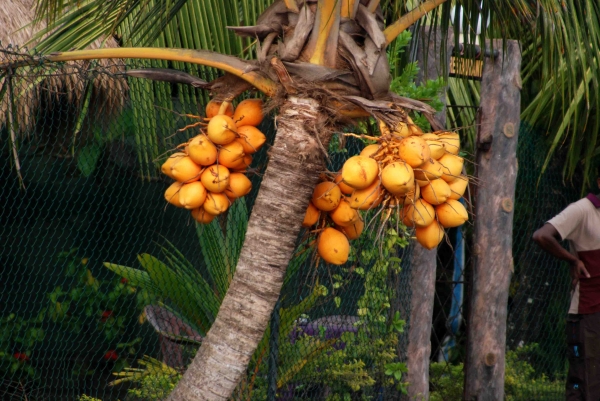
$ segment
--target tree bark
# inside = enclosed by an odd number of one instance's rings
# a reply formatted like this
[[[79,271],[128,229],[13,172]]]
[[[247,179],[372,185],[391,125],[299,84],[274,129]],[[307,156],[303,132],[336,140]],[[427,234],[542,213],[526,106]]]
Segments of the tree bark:
[[[431,336],[433,313],[433,305],[435,290],[435,286],[437,254],[437,249],[429,250],[414,242],[411,258],[411,304],[408,337],[407,362],[408,400],[429,400],[429,365],[431,350]]]
[[[276,121],[278,129],[274,145],[270,150],[270,159],[249,222],[245,240],[234,277],[214,323],[197,354],[181,380],[169,397],[169,401],[227,400],[245,373],[250,359],[265,331],[272,311],[278,299],[286,270],[293,253],[306,209],[314,188],[324,167],[323,156],[316,138],[315,126],[320,117],[317,102],[311,99],[290,98],[281,106],[279,115]]]
[[[520,122],[520,71],[521,57],[518,41],[508,41],[504,50],[501,41],[494,41],[494,49],[499,49],[499,56],[494,60],[488,60],[484,66],[481,88],[480,122],[477,138],[477,180],[479,184],[475,198],[474,261],[472,294],[468,330],[465,399],[481,401],[504,400],[505,347],[508,292],[513,267],[512,250],[512,229],[515,186],[517,171],[516,149]]]
[[[411,303],[408,333],[407,365],[408,369],[407,379],[409,383],[407,399],[412,400],[429,400],[429,364],[431,352],[431,337],[435,291],[437,256],[437,249],[427,250],[415,241],[413,247],[411,258]],[[416,81],[423,82],[429,79],[436,79],[445,73],[447,77],[450,55],[450,51],[446,50],[446,69],[442,69],[442,50],[441,31],[438,27],[431,35],[431,40],[427,40],[428,48],[423,47],[422,38],[429,38],[429,27],[424,27],[421,31],[417,51],[417,59],[420,71]],[[436,114],[436,118],[444,125],[446,120],[446,107]],[[446,96],[443,92],[439,97],[445,104]],[[453,43],[450,38],[447,43]]]

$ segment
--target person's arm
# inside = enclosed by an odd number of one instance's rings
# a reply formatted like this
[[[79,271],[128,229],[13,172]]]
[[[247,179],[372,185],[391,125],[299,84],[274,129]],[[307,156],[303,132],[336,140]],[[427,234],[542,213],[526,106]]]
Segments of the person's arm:
[[[546,224],[533,233],[533,239],[542,249],[559,259],[566,261],[570,264],[577,274],[577,277],[582,276],[589,278],[590,276],[582,261],[562,247],[559,242],[562,238],[556,229],[552,224],[546,223]]]

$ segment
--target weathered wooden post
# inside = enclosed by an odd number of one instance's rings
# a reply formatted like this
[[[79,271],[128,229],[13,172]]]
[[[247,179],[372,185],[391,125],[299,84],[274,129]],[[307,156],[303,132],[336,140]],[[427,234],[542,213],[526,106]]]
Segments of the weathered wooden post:
[[[410,282],[411,290],[410,315],[408,330],[407,368],[408,366],[407,380],[410,384],[408,388],[408,400],[429,400],[429,365],[431,350],[431,336],[435,290],[437,255],[437,249],[428,250],[415,242],[412,249],[411,260],[411,277]],[[446,79],[449,70],[450,48],[445,52],[446,60],[446,68],[442,68],[442,39],[441,30],[438,28],[430,34],[428,26],[421,29],[421,38],[426,38],[428,49],[423,49],[423,41],[419,40],[417,51],[417,59],[420,71],[416,81],[423,82],[429,79],[436,79],[445,73]],[[445,124],[446,118],[446,107],[436,115],[441,124]],[[444,92],[441,96],[441,102],[445,103],[446,97]],[[449,33],[448,45],[452,43],[451,33]]]
[[[496,57],[487,61],[484,65],[481,87],[481,101],[477,139],[476,168],[477,183],[474,216],[473,279],[468,326],[468,335],[465,389],[465,400],[490,401],[504,400],[505,349],[508,291],[513,268],[512,245],[514,196],[517,171],[516,151],[520,117],[520,74],[521,56],[518,41],[508,41],[504,50],[501,41],[494,41],[493,48],[498,50]]]

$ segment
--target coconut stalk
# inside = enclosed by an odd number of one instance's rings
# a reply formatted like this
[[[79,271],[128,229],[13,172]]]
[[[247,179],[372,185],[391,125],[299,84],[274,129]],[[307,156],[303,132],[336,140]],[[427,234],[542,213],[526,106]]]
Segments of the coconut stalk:
[[[295,2],[280,0],[275,2],[258,18],[255,26],[232,28],[238,35],[257,38],[257,60],[246,61],[212,52],[180,49],[138,48],[53,53],[41,58],[25,57],[10,66],[62,61],[104,58],[136,58],[159,59],[194,63],[218,68],[228,72],[225,76],[205,85],[197,82],[199,86],[210,90],[217,99],[230,100],[252,86],[273,99],[272,103],[279,107],[276,119],[278,128],[276,140],[270,151],[270,160],[251,216],[236,272],[216,319],[196,356],[168,400],[227,400],[244,375],[251,357],[263,335],[280,292],[282,283],[311,194],[325,165],[326,149],[333,132],[358,123],[357,118],[373,116],[391,126],[407,121],[404,108],[415,109],[427,116],[434,127],[440,127],[433,116],[436,111],[423,103],[393,95],[388,91],[391,79],[384,42],[390,42],[408,26],[406,16],[399,18],[405,23],[384,34],[379,26],[383,24],[375,12],[377,4],[371,0],[363,10],[358,0],[349,2],[349,8],[342,9],[341,2],[326,0]],[[408,13],[411,22],[446,0],[430,0]],[[164,73],[160,79],[184,83],[190,77],[172,75],[166,79]],[[353,24],[342,24],[342,12],[354,18]],[[302,29],[282,29],[292,27],[301,21]],[[286,54],[286,61],[282,61],[280,51]],[[349,25],[353,32],[344,36]]]

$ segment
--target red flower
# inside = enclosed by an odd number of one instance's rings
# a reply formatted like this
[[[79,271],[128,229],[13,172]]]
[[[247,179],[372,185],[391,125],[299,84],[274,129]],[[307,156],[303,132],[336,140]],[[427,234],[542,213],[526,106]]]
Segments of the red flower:
[[[106,310],[102,312],[101,319],[102,322],[106,322],[109,318],[113,316],[113,311],[111,310]]]
[[[127,280],[124,276],[123,278],[121,278],[120,282],[123,284],[127,284],[128,282],[128,278]]]
[[[13,357],[18,360],[22,362],[27,361],[29,361],[29,358],[27,354],[25,353],[19,352],[17,352],[13,354]]]
[[[103,358],[107,361],[116,361],[119,357],[116,351],[114,350],[110,350],[106,352]]]

